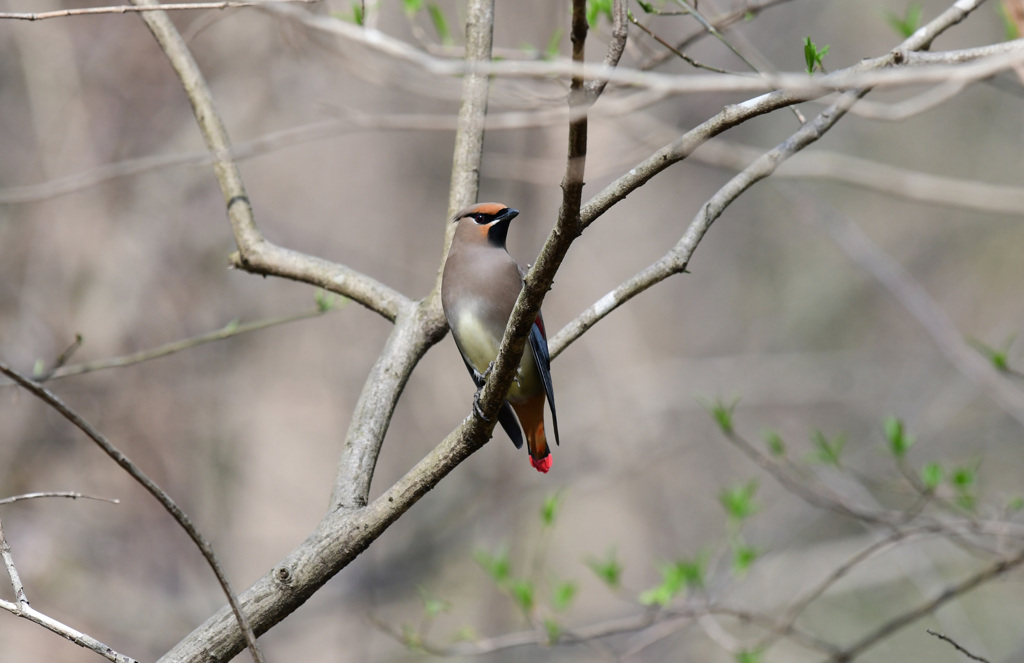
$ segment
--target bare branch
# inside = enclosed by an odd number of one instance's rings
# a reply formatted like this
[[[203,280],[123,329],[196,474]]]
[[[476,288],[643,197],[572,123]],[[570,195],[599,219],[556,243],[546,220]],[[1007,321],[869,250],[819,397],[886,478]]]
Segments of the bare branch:
[[[212,342],[279,325],[320,316],[339,307],[324,309],[319,308],[289,316],[284,316],[245,323],[232,322],[217,330],[189,338],[171,342],[149,349],[126,355],[59,367],[48,374],[35,379],[37,383],[113,368],[119,368],[166,356]],[[15,384],[11,381],[2,380],[0,387]]]
[[[17,601],[13,603],[0,599],[0,608],[18,616],[41,625],[53,632],[83,647],[87,648],[116,663],[137,663],[134,659],[118,653],[92,637],[77,631],[33,609],[30,605],[21,580],[15,565],[10,547],[4,535],[2,524],[0,522],[0,556],[8,573]],[[6,499],[13,501],[19,499],[29,499],[33,497],[56,496],[56,494],[31,494]],[[7,500],[0,500],[4,504]]]
[[[67,491],[47,491],[45,492],[38,492],[28,493],[12,496],[5,498],[0,498],[0,505],[11,504],[21,501],[42,498],[56,497],[61,498],[66,498],[75,500],[80,499],[84,499],[107,502],[113,504],[120,504],[120,500],[115,498],[109,498],[89,495],[77,492]]]
[[[23,607],[28,606],[29,602],[26,594],[19,574],[13,560],[11,549],[3,534],[2,523],[0,521],[0,556],[8,573],[11,584],[14,591],[17,603]]]
[[[628,12],[625,5],[625,0],[613,0],[612,13],[612,38],[609,43],[604,62],[605,67],[616,68],[625,48],[628,34]],[[607,84],[607,80],[598,79],[589,81],[586,86],[587,96],[591,103],[595,102],[602,94]]]
[[[234,265],[252,273],[278,276],[312,284],[346,296],[393,321],[401,308],[412,306],[405,296],[367,276],[345,266],[277,246],[265,239],[256,226],[251,206],[237,165],[230,156],[231,146],[226,129],[214,103],[209,88],[188,48],[165,12],[147,11],[141,15],[181,80],[207,147],[215,157],[214,170],[224,198],[228,215],[239,251],[231,257]],[[156,0],[133,0],[133,5],[158,7]]]
[[[845,93],[813,121],[804,125],[787,140],[755,160],[707,201],[680,240],[665,256],[607,294],[557,333],[550,344],[552,358],[610,312],[649,287],[675,274],[684,272],[693,251],[713,222],[737,197],[755,183],[773,173],[779,164],[818,139],[834,125],[868,89],[861,89]],[[580,216],[583,229],[615,204],[669,166],[689,156],[697,147],[726,129],[750,118],[797,102],[801,98],[788,92],[774,92],[725,109],[720,113],[659,150],[613,182],[584,205]],[[959,2],[910,37],[888,56],[866,61],[860,65],[865,72],[903,60],[906,51],[926,47],[941,32],[957,23],[984,0]]]
[[[814,203],[789,191],[790,200],[802,211],[802,217],[821,223],[832,239],[847,255],[881,283],[921,325],[946,359],[966,377],[980,387],[1009,415],[1024,426],[1024,391],[983,357],[972,349],[943,310],[898,262],[873,243],[858,226],[834,208],[821,202]]]
[[[960,582],[947,587],[932,599],[887,621],[877,629],[853,645],[834,655],[829,659],[835,663],[847,663],[858,657],[865,651],[887,637],[925,616],[933,613],[944,604],[1013,569],[1024,563],[1024,549],[1011,556],[1005,557]]]
[[[120,653],[92,637],[60,622],[42,613],[28,605],[21,605],[0,599],[0,608],[34,623],[42,626],[48,630],[84,648],[89,649],[110,661],[114,663],[139,663],[135,659]]]
[[[134,13],[150,11],[215,10],[258,6],[266,4],[266,0],[226,0],[218,2],[172,3],[156,6],[138,6],[126,5],[58,10],[43,12],[0,12],[0,19],[8,19],[34,21],[75,16]],[[283,2],[309,4],[320,0],[270,0],[276,2]]]
[[[926,629],[927,633],[944,641],[945,641],[951,645],[957,650],[969,658],[982,663],[990,663],[988,659],[975,655],[959,644],[958,642],[946,635],[935,631],[931,629]]]
[[[797,158],[788,160],[775,173],[774,178],[826,179],[854,185],[912,200],[947,207],[951,206],[1002,214],[1019,215],[1024,206],[1024,188],[936,175],[894,166],[880,162],[821,150],[803,151]],[[740,171],[760,155],[761,150],[717,139],[706,143],[690,157],[697,161]]]
[[[248,635],[247,642],[255,660],[259,663],[263,660],[253,633],[211,545],[205,539],[184,512],[166,493],[96,429],[45,387],[30,380],[0,361],[0,371],[61,414],[90,438],[134,479],[156,498],[195,543],[213,571],[231,605],[234,615],[243,630]]]

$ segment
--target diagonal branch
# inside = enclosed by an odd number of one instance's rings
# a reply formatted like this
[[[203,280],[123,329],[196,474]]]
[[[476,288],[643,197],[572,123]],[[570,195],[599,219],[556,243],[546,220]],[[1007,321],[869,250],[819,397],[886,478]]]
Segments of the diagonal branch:
[[[804,125],[786,141],[760,157],[733,178],[708,201],[692,221],[683,237],[665,256],[608,293],[560,330],[551,340],[551,358],[555,357],[588,329],[625,302],[672,275],[684,272],[694,249],[715,219],[746,189],[774,172],[780,163],[813,142],[830,129],[869,88],[846,92],[813,121]],[[671,165],[685,159],[698,147],[718,134],[751,118],[819,95],[808,96],[781,90],[724,109],[718,114],[662,148],[618,178],[584,205],[581,211],[581,230],[621,200]],[[846,71],[869,71],[905,62],[908,52],[925,48],[942,32],[958,23],[985,0],[960,0],[885,56],[866,61]]]
[[[69,9],[40,12],[0,12],[0,19],[10,19],[34,21],[75,16],[135,13],[149,11],[216,10],[258,6],[264,4],[268,0],[224,0],[217,2],[170,3],[156,6],[138,6],[126,5]],[[320,0],[272,0],[276,2],[285,2],[309,4]]]
[[[231,154],[231,144],[226,129],[213,101],[209,88],[188,48],[165,12],[148,11],[140,14],[180,78],[207,147],[215,157],[214,170],[226,204],[228,215],[239,251],[231,259],[235,266],[255,274],[272,275],[312,284],[348,297],[392,321],[396,318],[401,308],[411,306],[410,300],[402,294],[351,268],[275,245],[264,238],[256,226],[251,205],[238,168]],[[134,5],[152,7],[159,5],[155,0],[133,0]]]
[[[933,613],[943,605],[978,587],[988,581],[1006,573],[1024,564],[1024,550],[1015,554],[1001,559],[956,584],[947,587],[932,599],[887,621],[873,632],[829,659],[832,663],[848,663],[861,655],[865,651],[879,642],[910,624],[925,616]]]
[[[246,641],[256,662],[261,663],[263,659],[253,633],[211,545],[202,535],[181,508],[153,481],[125,455],[90,424],[45,387],[30,380],[0,361],[0,372],[7,376],[58,412],[89,437],[109,456],[153,496],[185,531],[199,549],[214,573],[231,606],[233,617],[246,635]]]

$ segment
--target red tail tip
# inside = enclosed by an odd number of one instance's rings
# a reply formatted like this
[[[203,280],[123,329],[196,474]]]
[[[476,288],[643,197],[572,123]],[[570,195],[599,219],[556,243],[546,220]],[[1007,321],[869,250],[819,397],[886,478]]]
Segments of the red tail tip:
[[[530,464],[539,472],[544,473],[548,473],[552,465],[552,457],[550,453],[541,460],[536,460],[531,456],[529,456]]]

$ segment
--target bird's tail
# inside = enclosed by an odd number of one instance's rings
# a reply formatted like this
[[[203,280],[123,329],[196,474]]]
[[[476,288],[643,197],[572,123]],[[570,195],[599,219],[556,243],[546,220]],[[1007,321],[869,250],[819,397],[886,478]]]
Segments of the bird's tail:
[[[552,457],[547,443],[544,425],[544,397],[543,393],[538,396],[518,404],[512,404],[524,431],[530,456],[530,463],[538,472],[547,473],[552,465]]]

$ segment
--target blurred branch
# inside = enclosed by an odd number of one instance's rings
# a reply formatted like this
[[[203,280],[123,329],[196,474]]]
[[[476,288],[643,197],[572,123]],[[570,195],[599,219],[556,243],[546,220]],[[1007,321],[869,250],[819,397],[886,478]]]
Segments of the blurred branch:
[[[983,663],[990,663],[988,659],[975,655],[962,646],[955,640],[943,634],[930,629],[926,629],[927,633],[948,643],[954,647],[955,649],[971,659]]]
[[[3,534],[2,521],[0,521],[0,554],[8,574],[18,605],[23,607],[30,605],[18,572],[13,560],[11,549]]]
[[[782,89],[725,108],[716,115],[657,151],[611,183],[587,202],[582,211],[582,221],[585,227],[630,193],[670,166],[688,157],[697,147],[726,130],[754,117],[803,101],[822,96],[818,93]],[[849,80],[881,74],[903,74],[899,71],[879,72],[875,70],[897,66],[905,61],[909,53],[927,47],[936,36],[956,24],[984,0],[972,0],[968,2],[958,2],[886,55],[864,61],[847,69],[835,72],[829,76],[847,76]],[[1024,40],[1013,41],[1014,58],[1024,57]],[[738,81],[746,78],[713,76],[724,81]],[[701,75],[689,75],[688,80]],[[804,78],[815,78],[803,74]]]
[[[215,341],[222,340],[243,334],[297,321],[317,317],[337,308],[319,308],[294,315],[266,319],[240,324],[236,321],[230,322],[221,329],[196,336],[164,344],[157,347],[126,355],[65,366],[61,366],[59,360],[56,367],[44,375],[35,378],[35,382],[42,383],[52,380],[113,368],[119,368],[166,356]],[[5,380],[0,382],[0,387],[13,384],[13,382]]]
[[[833,180],[920,202],[1018,216],[1024,207],[1024,188],[942,176],[894,166],[880,162],[823,150],[803,151],[797,158],[789,160],[776,171],[774,177]],[[761,154],[759,149],[721,140],[714,140],[706,143],[690,157],[697,161],[740,171]]]
[[[662,258],[615,288],[559,331],[551,341],[551,358],[556,357],[561,351],[609,313],[645,290],[671,276],[685,271],[693,252],[711,225],[734,200],[755,183],[769,176],[781,162],[820,138],[844,115],[846,110],[865,92],[848,92],[811,122],[806,123],[786,141],[763,155],[734,177],[703,205],[677,244]],[[648,159],[651,171],[643,181],[633,180],[625,186],[631,190],[662,170]],[[626,196],[626,190],[617,190],[615,194],[619,201]],[[633,169],[624,177],[631,178],[637,169]],[[693,143],[686,151],[697,147]],[[589,202],[583,213],[593,204]]]
[[[154,482],[126,456],[112,444],[96,429],[45,387],[26,378],[0,361],[0,372],[12,379],[25,389],[47,404],[67,419],[89,437],[109,456],[156,499],[183,529],[197,546],[215,575],[230,603],[235,617],[243,630],[248,634],[247,642],[257,663],[261,663],[263,658],[255,642],[255,638],[240,607],[228,580],[212,548],[180,507]]]
[[[946,587],[932,599],[887,621],[874,631],[853,645],[833,655],[829,660],[835,663],[847,663],[860,656],[863,652],[894,633],[923,617],[933,613],[944,604],[1013,569],[1024,563],[1024,549],[1013,555],[1001,559],[962,581]]]
[[[120,504],[120,500],[113,498],[108,498],[89,495],[77,492],[65,491],[46,491],[21,494],[4,498],[0,498],[0,505],[10,504],[21,501],[42,498],[58,497],[59,498],[67,498],[75,500],[82,499],[101,501],[113,504]]]
[[[0,556],[6,569],[15,594],[16,602],[9,602],[0,598],[0,608],[20,617],[40,625],[80,646],[91,650],[115,663],[138,663],[134,659],[119,653],[95,639],[47,616],[31,607],[13,559],[12,551],[3,531],[2,522],[0,522]],[[0,504],[5,504],[24,499],[52,496],[97,499],[108,501],[103,498],[93,498],[75,493],[32,493],[1,499]]]
[[[603,63],[605,67],[616,68],[625,48],[628,34],[627,11],[624,0],[613,0],[612,11],[612,37],[609,43]],[[587,96],[591,103],[595,102],[602,94],[608,82],[606,79],[590,80],[586,85]]]
[[[776,5],[782,4],[791,0],[753,0],[737,8],[715,17],[709,18],[706,22],[719,31],[723,30],[741,21],[745,21]],[[698,40],[710,34],[706,25],[702,24],[702,29],[672,46],[672,50],[659,53],[640,65],[639,69],[651,69],[665,62],[673,57],[673,50],[680,51]]]
[[[662,258],[611,291],[559,331],[551,340],[551,357],[555,358],[562,350],[609,313],[648,288],[675,274],[684,272],[694,249],[715,219],[741,194],[758,181],[772,174],[779,164],[818,139],[833,126],[868,89],[845,93],[814,120],[805,124],[787,140],[759,157],[733,178],[704,204],[678,243]],[[615,204],[669,166],[685,158],[703,143],[727,129],[757,115],[800,101],[788,92],[774,92],[726,109],[656,152],[610,184],[583,207],[580,221],[584,228]],[[867,69],[888,66],[904,58],[897,53],[926,47],[940,33],[957,23],[983,0],[959,2],[915,33],[887,56],[866,61],[859,66]]]
[[[155,6],[137,6],[127,5],[56,10],[43,12],[0,12],[0,19],[8,19],[34,21],[75,16],[107,14],[120,14],[150,11],[201,10],[217,10],[265,5],[267,1],[308,4],[319,2],[320,0],[227,0],[219,2],[171,3]]]
[[[960,373],[980,387],[1012,418],[1024,426],[1024,391],[982,356],[971,348],[949,317],[921,285],[893,258],[872,242],[855,223],[836,209],[822,202],[812,202],[790,190],[782,189],[790,200],[800,211],[802,217],[822,225],[832,240],[855,262],[882,284],[918,322],[946,358]]]
[[[803,101],[830,93],[870,87],[887,88],[920,84],[980,80],[1013,67],[1024,60],[1024,40],[1020,39],[981,48],[940,54],[925,60],[913,58],[911,52],[927,48],[937,36],[960,21],[985,0],[964,0],[956,3],[889,53],[828,74],[809,75],[805,72],[767,73],[732,76],[716,74],[665,74],[611,66],[601,63],[577,64],[561,57],[548,61],[494,61],[475,63],[438,58],[378,31],[359,27],[341,20],[286,6],[268,6],[267,10],[293,19],[312,29],[334,35],[400,62],[412,65],[430,74],[446,77],[459,77],[470,73],[496,77],[519,78],[581,77],[586,81],[601,81],[650,89],[672,94],[700,92],[763,92],[774,90],[798,97],[789,102]],[[908,63],[930,65],[906,67]]]
[[[251,273],[277,276],[312,284],[348,297],[393,322],[401,309],[412,307],[411,301],[400,293],[363,274],[344,266],[275,245],[264,238],[256,226],[251,205],[236,163],[230,156],[231,148],[227,131],[213,101],[209,88],[188,48],[165,12],[148,11],[140,14],[177,73],[192,106],[197,123],[208,149],[215,157],[214,170],[224,198],[228,215],[239,251],[231,257],[234,265]],[[133,0],[134,5],[158,7],[156,0]]]

